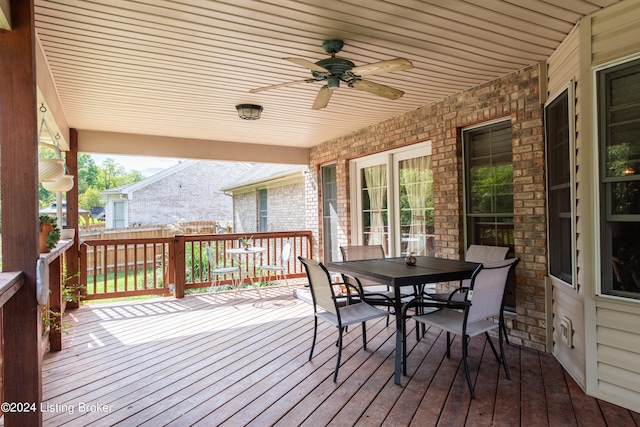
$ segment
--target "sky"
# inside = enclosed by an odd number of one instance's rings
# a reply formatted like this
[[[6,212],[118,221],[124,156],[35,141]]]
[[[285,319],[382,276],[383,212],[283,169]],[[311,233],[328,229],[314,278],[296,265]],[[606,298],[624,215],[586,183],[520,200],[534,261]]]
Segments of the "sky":
[[[177,164],[184,159],[171,158],[153,157],[124,156],[122,155],[107,155],[91,154],[91,156],[97,165],[101,165],[105,159],[110,158],[114,160],[118,164],[124,167],[127,172],[135,170],[140,171],[146,178],[152,175]]]

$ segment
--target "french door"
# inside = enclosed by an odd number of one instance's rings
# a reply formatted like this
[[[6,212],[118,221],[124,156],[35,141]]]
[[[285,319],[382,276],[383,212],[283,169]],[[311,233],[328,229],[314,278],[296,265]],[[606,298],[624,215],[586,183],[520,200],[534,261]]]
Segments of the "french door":
[[[353,160],[350,165],[352,204],[352,244],[363,245],[382,245],[389,256],[401,256],[411,253],[418,255],[434,255],[433,236],[433,175],[431,165],[431,142],[425,142],[406,148],[398,149]]]

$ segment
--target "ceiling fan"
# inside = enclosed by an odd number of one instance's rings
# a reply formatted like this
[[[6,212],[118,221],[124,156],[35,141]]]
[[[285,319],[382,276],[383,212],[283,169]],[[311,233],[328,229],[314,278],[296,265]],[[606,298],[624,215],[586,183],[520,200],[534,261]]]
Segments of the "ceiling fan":
[[[340,82],[344,82],[350,87],[392,100],[402,97],[404,92],[394,88],[362,79],[362,76],[372,75],[381,73],[407,70],[414,67],[408,59],[398,58],[357,66],[347,59],[336,57],[336,53],[340,52],[344,44],[342,40],[328,40],[323,42],[322,48],[332,56],[314,63],[301,58],[282,58],[311,70],[312,78],[267,86],[250,90],[249,93],[254,93],[304,83],[325,82],[324,86],[319,91],[311,109],[318,110],[327,107],[334,89],[340,88]]]

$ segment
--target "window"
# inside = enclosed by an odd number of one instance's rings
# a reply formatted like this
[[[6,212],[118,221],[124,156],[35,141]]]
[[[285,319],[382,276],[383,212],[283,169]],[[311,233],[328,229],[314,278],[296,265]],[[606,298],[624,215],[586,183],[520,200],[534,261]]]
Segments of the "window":
[[[572,113],[570,101],[573,97],[567,88],[545,106],[545,125],[547,164],[548,212],[549,274],[569,284],[574,285],[573,226],[573,204],[574,196],[572,192],[572,132],[571,119]],[[572,90],[573,83],[569,86]]]
[[[258,189],[258,232],[268,232],[268,220],[267,213],[268,215],[267,206],[268,198],[267,189]]]
[[[323,208],[322,212],[323,220],[323,247],[324,261],[328,262],[340,259],[339,258],[338,229],[337,196],[337,186],[336,165],[332,164],[321,167],[322,191],[322,198]]]
[[[400,256],[412,252],[418,255],[434,255],[433,232],[434,221],[433,212],[433,177],[431,167],[431,143],[423,143],[411,147],[365,157],[352,162],[352,193],[355,197],[353,204],[353,226],[352,243],[367,245],[381,244],[389,256]]]
[[[600,168],[600,213],[602,272],[601,291],[606,294],[635,298],[640,298],[640,59],[602,70],[597,73],[599,162]]]
[[[474,244],[494,246],[507,246],[513,249],[514,240],[513,231],[513,185],[512,140],[511,124],[508,120],[498,123],[463,131],[465,159],[466,219],[467,237],[467,244]]]

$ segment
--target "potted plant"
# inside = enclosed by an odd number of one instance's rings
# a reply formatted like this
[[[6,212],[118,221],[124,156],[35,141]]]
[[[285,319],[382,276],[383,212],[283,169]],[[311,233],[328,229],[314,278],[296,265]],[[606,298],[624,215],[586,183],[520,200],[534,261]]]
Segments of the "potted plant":
[[[54,248],[60,239],[60,231],[57,226],[56,218],[46,214],[40,214],[39,219],[40,223],[39,230],[40,253],[45,253],[50,252],[51,249]]]
[[[241,238],[240,239],[240,246],[246,250],[248,249],[251,244],[253,237],[254,236],[249,237],[245,236]]]

